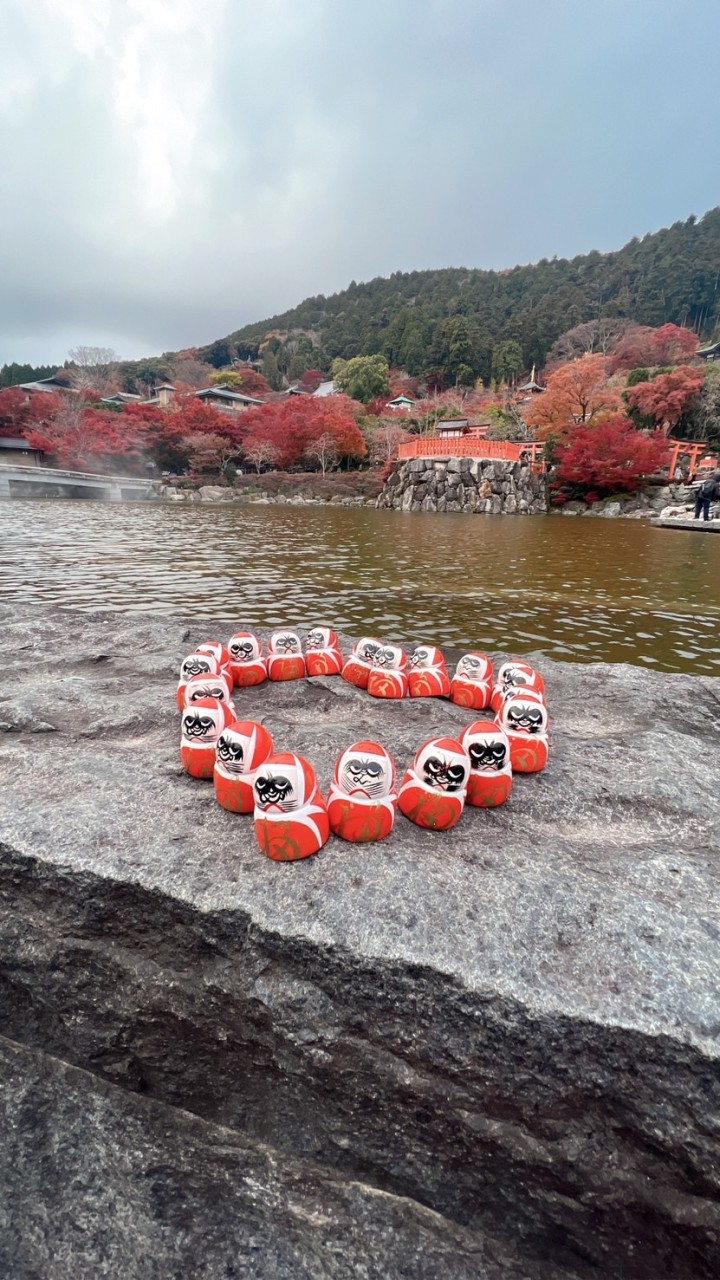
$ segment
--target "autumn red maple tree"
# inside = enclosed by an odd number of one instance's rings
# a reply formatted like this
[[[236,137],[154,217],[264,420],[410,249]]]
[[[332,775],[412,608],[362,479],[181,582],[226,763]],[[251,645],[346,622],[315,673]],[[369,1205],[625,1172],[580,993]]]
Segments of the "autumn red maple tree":
[[[315,442],[325,435],[329,436],[332,440],[338,459],[361,458],[367,454],[367,446],[355,418],[357,407],[347,396],[336,396],[317,398],[305,396],[291,396],[281,401],[271,401],[242,415],[240,426],[244,440],[256,442],[264,440],[273,446],[278,467],[286,469],[297,465]]]
[[[654,421],[660,430],[667,436],[678,425],[681,420],[696,404],[704,383],[704,370],[693,366],[681,365],[667,373],[658,375],[650,381],[639,383],[627,390],[625,394],[628,402],[635,410]]]
[[[579,425],[572,428],[567,435],[566,443],[558,449],[554,483],[555,489],[595,493],[599,495],[616,492],[635,492],[644,478],[659,471],[668,461],[668,447],[666,439],[658,433],[647,434],[636,429],[631,422],[621,414],[614,414],[593,425]]]
[[[123,415],[74,405],[61,405],[51,421],[25,432],[25,437],[32,448],[42,449],[59,467],[82,471],[94,471],[113,470],[118,459],[129,461],[140,458],[144,452],[145,446],[142,430],[129,428]]]
[[[49,393],[38,393],[31,396],[17,388],[7,388],[0,391],[0,436],[24,436],[29,429],[36,429],[53,420],[61,406],[57,396]]]
[[[610,374],[622,371],[628,372],[635,368],[650,368],[683,364],[693,357],[698,347],[698,337],[690,330],[670,323],[657,328],[636,325],[629,328],[621,335],[608,354],[608,370]]]

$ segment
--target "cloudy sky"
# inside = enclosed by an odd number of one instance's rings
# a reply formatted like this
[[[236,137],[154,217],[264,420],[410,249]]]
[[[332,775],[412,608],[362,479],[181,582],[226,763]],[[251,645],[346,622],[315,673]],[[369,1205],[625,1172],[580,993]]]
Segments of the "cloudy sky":
[[[307,295],[334,292],[349,283],[398,270],[455,265],[494,267],[620,246],[629,239],[720,203],[720,168],[717,162],[717,58],[720,45],[719,0],[253,0],[0,0],[0,361],[60,362],[75,343],[112,346],[127,359],[202,343],[294,305]]]

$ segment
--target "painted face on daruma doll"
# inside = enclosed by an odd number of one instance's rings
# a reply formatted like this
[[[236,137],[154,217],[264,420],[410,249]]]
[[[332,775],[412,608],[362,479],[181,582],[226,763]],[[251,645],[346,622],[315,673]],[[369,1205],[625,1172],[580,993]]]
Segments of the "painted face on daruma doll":
[[[222,732],[217,744],[216,755],[219,764],[229,773],[240,775],[252,773],[272,754],[273,748],[272,736],[264,726],[252,721],[236,721]]]
[[[224,717],[219,702],[214,706],[209,705],[210,700],[206,700],[206,705],[194,705],[189,707],[184,711],[182,719],[182,733],[184,741],[197,745],[211,743],[217,740],[224,725]]]
[[[533,735],[544,734],[547,730],[548,717],[546,707],[535,698],[517,693],[505,702],[501,711],[501,725],[509,732]]]
[[[281,631],[272,633],[269,644],[269,649],[271,653],[279,655],[287,655],[289,656],[301,654],[301,647],[300,640],[297,634],[289,631]]]
[[[480,682],[487,679],[492,673],[491,663],[485,655],[478,653],[464,654],[457,664],[455,675],[463,680]]]
[[[304,767],[304,762],[298,757],[288,755],[286,760],[279,760],[267,762],[258,769],[253,786],[257,807],[266,813],[283,813],[292,814],[301,808],[308,802],[314,783],[310,766]]]
[[[380,641],[370,638],[363,638],[358,643],[353,651],[353,656],[365,662],[372,663],[376,655],[382,646]]]
[[[444,666],[444,659],[442,653],[438,648],[431,646],[418,646],[411,653],[409,659],[409,667],[414,670],[426,670],[438,666]]]
[[[373,657],[373,665],[378,668],[386,670],[402,670],[406,665],[406,658],[404,652],[400,647],[391,645],[379,646]]]
[[[472,772],[492,774],[505,769],[509,762],[509,745],[505,733],[492,720],[469,726],[462,736],[462,743],[468,753]]]
[[[242,632],[235,635],[230,639],[228,647],[233,663],[240,664],[256,661],[261,655],[260,643],[254,634],[247,632]]]
[[[227,680],[220,673],[209,676],[197,675],[190,678],[186,684],[184,698],[186,706],[206,698],[214,698],[222,702],[228,702],[230,698],[230,688]]]
[[[180,668],[180,680],[185,683],[194,676],[218,674],[219,664],[215,658],[207,654],[194,653],[187,656],[183,661]]]
[[[394,788],[395,778],[395,770],[393,762],[387,751],[378,744],[370,742],[362,742],[351,745],[340,757],[337,764],[335,776],[336,785],[351,798],[374,800],[380,800],[390,795]]]
[[[328,628],[320,627],[316,627],[309,632],[306,639],[306,650],[310,652],[337,647],[338,643],[337,636],[335,632]]]
[[[498,684],[505,690],[512,688],[521,688],[525,687],[532,688],[544,694],[544,682],[541,676],[529,664],[522,662],[509,662],[501,665],[498,670],[497,677]]]
[[[469,770],[469,757],[459,744],[447,739],[434,739],[425,744],[416,755],[413,767],[416,776],[429,787],[447,793],[462,791],[466,786]]]

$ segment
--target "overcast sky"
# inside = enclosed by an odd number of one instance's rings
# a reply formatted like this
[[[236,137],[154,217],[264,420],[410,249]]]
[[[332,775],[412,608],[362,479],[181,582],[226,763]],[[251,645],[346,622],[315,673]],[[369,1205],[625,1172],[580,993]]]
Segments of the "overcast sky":
[[[61,362],[73,344],[109,345],[126,359],[199,344],[294,305],[306,297],[397,270],[457,265],[496,267],[619,246],[633,237],[720,204],[720,169],[717,158],[717,62],[720,45],[719,0],[253,0],[0,0],[0,361]]]

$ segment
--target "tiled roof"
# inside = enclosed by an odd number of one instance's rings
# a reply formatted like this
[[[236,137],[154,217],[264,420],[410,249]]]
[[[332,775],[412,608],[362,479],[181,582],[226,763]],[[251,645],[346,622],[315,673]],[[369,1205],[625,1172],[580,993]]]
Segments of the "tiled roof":
[[[221,384],[219,385],[199,390],[194,393],[197,398],[202,398],[216,395],[223,399],[251,404],[259,405],[263,403],[262,400],[233,391],[225,386]]]
[[[0,448],[5,448],[35,452],[43,452],[43,450],[33,448],[26,439],[18,438],[0,437]]]

